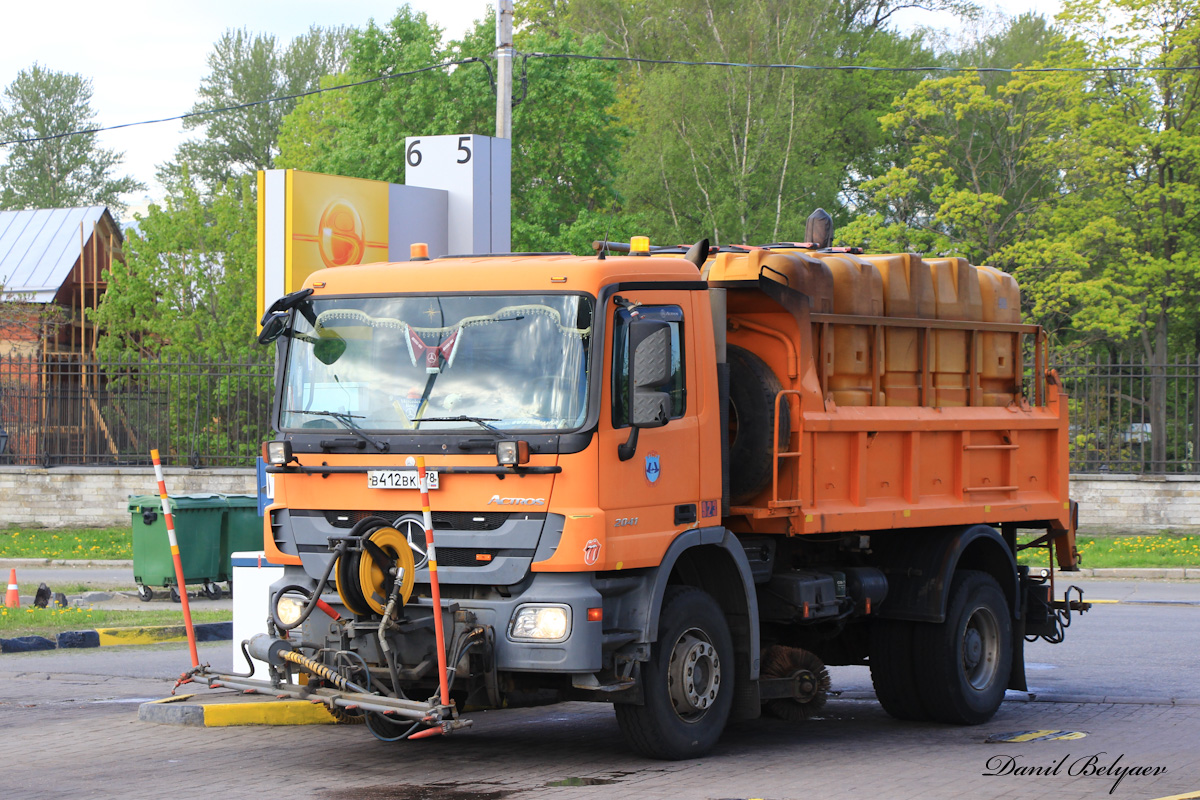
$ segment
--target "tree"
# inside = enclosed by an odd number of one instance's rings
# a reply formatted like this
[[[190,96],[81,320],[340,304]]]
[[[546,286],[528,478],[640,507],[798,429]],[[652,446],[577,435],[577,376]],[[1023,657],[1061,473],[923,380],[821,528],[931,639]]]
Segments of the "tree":
[[[350,30],[344,27],[324,29],[315,26],[284,47],[270,34],[252,34],[244,29],[229,29],[219,38],[207,59],[211,72],[200,82],[199,99],[190,110],[199,115],[184,120],[185,129],[202,129],[204,137],[183,142],[177,155],[177,164],[164,166],[163,171],[168,183],[180,174],[179,164],[186,164],[191,173],[213,188],[232,177],[273,167],[277,155],[279,130],[282,119],[295,107],[296,100],[282,100],[214,114],[204,112],[279,97],[288,97],[318,88],[322,77],[342,72],[346,65],[344,53]]]
[[[116,215],[126,208],[121,195],[145,189],[144,185],[129,176],[116,177],[113,173],[123,159],[122,153],[99,147],[95,135],[60,136],[71,132],[97,127],[95,112],[91,109],[92,82],[77,74],[49,70],[36,63],[31,67],[21,71],[4,92],[0,108],[0,141],[45,139],[41,141],[25,141],[11,145],[6,162],[0,166],[0,209],[48,208],[105,205]]]
[[[890,73],[839,72],[834,70],[766,69],[761,68],[630,65],[619,114],[634,133],[620,168],[617,190],[626,198],[625,209],[646,212],[656,220],[651,235],[658,240],[690,241],[704,234],[722,243],[802,238],[805,218],[818,205],[844,218],[842,199],[854,176],[868,169],[882,139],[877,120],[880,110],[916,78]],[[915,64],[930,60],[918,37],[905,37],[883,29],[888,17],[900,4],[888,2],[816,2],[704,0],[682,7],[666,0],[574,0],[570,11],[577,29],[605,37],[609,49],[636,58],[835,67],[850,63],[863,66]]]
[[[1168,404],[1165,365],[1174,347],[1192,355],[1200,344],[1196,310],[1200,302],[1200,4],[1196,0],[1071,0],[1059,18],[1082,42],[1091,63],[1111,70],[1091,76],[1084,91],[1064,96],[1064,113],[1072,129],[1060,139],[1061,200],[1038,220],[1041,237],[1010,251],[1026,284],[1033,290],[1037,313],[1069,319],[1074,334],[1135,347],[1146,358],[1151,370],[1150,415],[1152,468],[1160,468],[1166,456]],[[1153,68],[1134,72],[1133,66]]]
[[[109,286],[94,317],[103,332],[97,347],[103,358],[137,357],[205,358],[228,361],[247,358],[253,352],[256,314],[256,208],[251,178],[247,176],[229,181],[212,194],[202,193],[195,181],[185,181],[179,194],[168,197],[163,206],[151,205],[134,230],[129,231],[124,245],[125,263],[115,262],[106,277]]]
[[[513,112],[512,237],[514,248],[536,250],[554,246],[585,210],[603,216],[617,200],[612,187],[623,131],[608,111],[616,100],[615,66],[604,62],[533,58],[524,63],[528,90]],[[283,124],[281,166],[403,183],[406,136],[493,132],[495,100],[483,66],[467,63],[452,70],[434,70],[305,98]],[[324,81],[329,86],[419,69],[439,62],[469,58],[489,59],[494,46],[494,16],[480,22],[460,40],[442,44],[440,30],[429,24],[425,16],[404,5],[384,28],[373,24],[352,36],[347,73]],[[598,40],[584,41],[568,30],[555,37],[539,30],[519,36],[517,46],[521,52],[598,53]]]
[[[1064,154],[1061,144],[1070,124],[1062,112],[1065,95],[1082,88],[1082,77],[1066,73],[1023,73],[999,75],[969,71],[919,83],[893,102],[893,110],[879,119],[897,157],[887,168],[860,184],[858,200],[862,214],[841,232],[842,242],[869,245],[872,249],[959,253],[978,263],[994,262],[1008,245],[1028,236],[1038,207],[1057,198],[1059,161]],[[950,64],[986,67],[1035,66],[1067,43],[1036,14],[1012,19],[1005,30],[947,58]]]

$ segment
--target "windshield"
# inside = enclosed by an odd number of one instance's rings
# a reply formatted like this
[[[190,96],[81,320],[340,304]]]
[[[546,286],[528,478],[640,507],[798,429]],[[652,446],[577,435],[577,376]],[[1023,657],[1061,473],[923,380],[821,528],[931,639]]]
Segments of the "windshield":
[[[586,417],[587,358],[592,328],[592,298],[575,295],[449,295],[388,297],[312,298],[296,307],[280,416],[280,428],[356,428],[369,431],[476,431],[486,434],[488,429],[534,431],[577,429]]]

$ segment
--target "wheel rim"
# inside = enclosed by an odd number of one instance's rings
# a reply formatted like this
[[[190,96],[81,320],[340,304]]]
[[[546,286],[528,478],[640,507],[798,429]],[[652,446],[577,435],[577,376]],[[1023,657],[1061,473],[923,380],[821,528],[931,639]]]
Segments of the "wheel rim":
[[[1000,628],[997,620],[989,609],[981,607],[974,610],[967,622],[962,639],[962,667],[967,681],[974,689],[982,691],[990,687],[996,678],[1000,657]]]
[[[719,693],[721,680],[721,664],[715,648],[707,635],[701,629],[691,628],[682,633],[671,650],[671,656],[668,668],[668,685],[673,707],[677,715],[686,722],[695,722],[702,718],[714,704]]]

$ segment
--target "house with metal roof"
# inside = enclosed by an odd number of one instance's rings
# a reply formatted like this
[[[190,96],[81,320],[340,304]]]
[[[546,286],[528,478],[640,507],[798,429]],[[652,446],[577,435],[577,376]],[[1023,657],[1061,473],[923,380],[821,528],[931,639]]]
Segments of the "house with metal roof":
[[[106,287],[104,276],[114,259],[121,260],[122,232],[107,208],[102,205],[82,208],[0,211],[0,302],[8,306],[0,321],[0,354],[84,354],[94,351],[96,332],[85,320],[85,310],[96,307]],[[47,313],[53,305],[55,314]]]
[[[116,453],[119,444],[104,412],[103,378],[94,363],[98,326],[87,318],[87,310],[96,308],[107,287],[105,275],[115,260],[121,261],[122,233],[109,211],[103,206],[78,208],[0,211],[0,462],[24,463],[21,453],[87,451],[89,447]]]

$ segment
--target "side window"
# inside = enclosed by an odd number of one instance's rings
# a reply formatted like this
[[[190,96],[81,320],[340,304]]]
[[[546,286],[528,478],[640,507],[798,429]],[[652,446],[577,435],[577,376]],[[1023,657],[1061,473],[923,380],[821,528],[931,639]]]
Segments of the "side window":
[[[629,411],[627,407],[629,386],[628,380],[629,368],[628,326],[635,314],[642,318],[660,320],[668,323],[671,330],[671,380],[667,387],[671,400],[671,418],[681,418],[686,410],[686,401],[683,341],[683,329],[684,317],[681,307],[671,305],[667,306],[640,306],[633,310],[619,306],[614,314],[613,335],[613,428],[627,427],[629,423]]]

